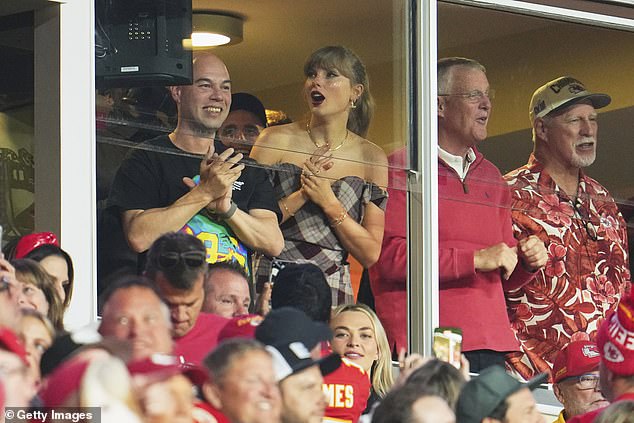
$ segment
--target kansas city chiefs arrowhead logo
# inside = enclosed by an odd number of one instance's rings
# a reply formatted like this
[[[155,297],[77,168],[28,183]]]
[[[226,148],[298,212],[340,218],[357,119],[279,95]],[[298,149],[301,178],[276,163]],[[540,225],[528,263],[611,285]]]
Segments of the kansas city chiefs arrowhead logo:
[[[600,355],[598,350],[596,346],[594,345],[584,345],[582,349],[582,353],[585,357],[590,358],[594,358],[599,356]]]
[[[608,361],[615,363],[620,363],[624,361],[624,355],[609,341],[604,344],[604,354],[603,358]]]

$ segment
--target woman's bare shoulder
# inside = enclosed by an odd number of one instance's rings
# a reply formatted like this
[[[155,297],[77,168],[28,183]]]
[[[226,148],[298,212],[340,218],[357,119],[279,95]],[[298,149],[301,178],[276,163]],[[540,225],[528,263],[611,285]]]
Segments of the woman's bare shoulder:
[[[370,141],[362,137],[358,137],[358,141],[361,149],[362,159],[365,164],[365,180],[368,181],[373,182],[382,187],[386,186],[387,182],[387,156],[382,148]]]
[[[266,128],[261,132],[260,137],[269,138],[274,142],[283,142],[290,138],[297,135],[300,131],[297,123],[289,123],[291,124],[278,125]]]
[[[251,157],[261,162],[272,163],[280,161],[278,156],[282,155],[284,150],[292,145],[292,141],[301,131],[297,123],[292,123],[281,125],[265,128],[260,134],[257,139],[254,147],[251,153]]]
[[[362,149],[363,153],[365,159],[372,163],[379,164],[387,164],[387,156],[385,152],[381,147],[374,143],[364,138],[359,136],[359,143]]]

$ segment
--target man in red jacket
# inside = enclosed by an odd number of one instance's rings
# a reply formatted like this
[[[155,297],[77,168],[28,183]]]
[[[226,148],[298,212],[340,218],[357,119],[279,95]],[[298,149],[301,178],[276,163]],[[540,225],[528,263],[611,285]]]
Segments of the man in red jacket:
[[[543,242],[536,237],[530,236],[518,242],[513,238],[510,205],[510,192],[497,167],[483,157],[475,147],[487,137],[487,125],[491,111],[491,93],[484,66],[474,60],[454,57],[438,60],[438,128],[439,166],[438,173],[439,219],[440,325],[463,328],[463,349],[473,371],[477,372],[492,365],[504,365],[505,352],[520,350],[506,312],[504,292],[520,287],[533,278],[535,272],[546,264],[547,255]]]
[[[391,153],[388,157],[388,191],[389,199],[385,213],[385,226],[380,257],[376,264],[369,269],[370,283],[375,302],[376,312],[382,323],[386,332],[391,351],[398,354],[403,348],[408,349],[407,334],[407,255],[407,154],[407,148],[401,148]]]
[[[601,324],[597,336],[597,344],[602,358],[599,366],[600,378],[599,382],[601,391],[610,403],[622,401],[634,401],[634,295],[630,295],[622,299],[614,313]],[[605,408],[601,408],[576,417],[567,422],[571,423],[593,423]]]

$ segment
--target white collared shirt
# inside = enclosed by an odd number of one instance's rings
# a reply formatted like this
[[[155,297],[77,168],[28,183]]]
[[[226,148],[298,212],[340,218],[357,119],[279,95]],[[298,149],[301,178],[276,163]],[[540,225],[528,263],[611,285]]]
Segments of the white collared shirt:
[[[459,176],[462,182],[465,178],[471,163],[475,162],[476,155],[473,149],[469,148],[465,157],[457,156],[450,153],[442,149],[439,145],[438,150],[439,157],[444,161],[452,168],[456,171]]]

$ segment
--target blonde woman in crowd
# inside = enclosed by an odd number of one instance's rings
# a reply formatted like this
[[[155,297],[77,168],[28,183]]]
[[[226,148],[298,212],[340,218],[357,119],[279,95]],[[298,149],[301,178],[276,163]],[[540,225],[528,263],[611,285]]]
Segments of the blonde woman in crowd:
[[[52,324],[48,318],[39,312],[33,309],[22,309],[19,325],[18,335],[26,351],[26,358],[32,375],[35,382],[38,387],[41,380],[40,365],[42,356],[47,349],[52,345],[56,332]]]
[[[333,332],[333,338],[331,344],[332,350],[363,368],[371,376],[372,389],[366,410],[370,409],[375,401],[385,396],[394,382],[392,373],[391,354],[386,334],[377,316],[370,308],[363,304],[343,304],[334,309],[330,323],[330,327]]]

